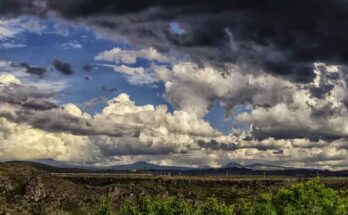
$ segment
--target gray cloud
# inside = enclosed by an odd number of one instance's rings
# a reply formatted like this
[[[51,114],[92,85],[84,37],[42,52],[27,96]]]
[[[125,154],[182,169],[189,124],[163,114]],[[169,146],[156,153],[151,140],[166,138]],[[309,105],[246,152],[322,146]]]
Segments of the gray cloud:
[[[95,98],[94,98],[84,103],[84,105],[83,105],[85,109],[89,109],[101,104],[106,104],[108,100],[106,97],[97,97]]]
[[[301,2],[288,0],[281,3],[277,0],[247,1],[195,1],[170,0],[162,1],[153,0],[140,3],[136,2],[120,0],[114,1],[108,0],[62,1],[46,0],[30,1],[18,0],[14,1],[2,0],[0,11],[4,14],[19,14],[30,13],[42,16],[47,15],[50,11],[54,11],[67,19],[95,26],[106,34],[118,35],[127,39],[135,45],[147,47],[151,46],[161,51],[175,49],[185,54],[190,54],[193,60],[197,62],[208,62],[212,64],[231,63],[246,63],[262,69],[272,74],[284,77],[296,82],[303,82],[307,83],[313,80],[315,76],[312,70],[312,63],[318,61],[330,64],[345,64],[347,60],[346,55],[346,47],[341,46],[348,41],[341,33],[348,30],[344,23],[348,18],[348,4],[341,0],[328,1],[312,0]],[[169,29],[170,21],[177,21],[184,30],[184,34],[177,34]]]
[[[15,67],[21,67],[25,68],[25,71],[30,74],[39,75],[41,76],[42,75],[46,73],[47,71],[47,69],[43,67],[40,67],[32,66],[27,63],[20,63],[18,64],[11,64]]]
[[[75,72],[72,70],[72,66],[68,63],[63,62],[59,59],[58,58],[54,58],[52,62],[53,67],[60,72],[65,75],[71,75]]]
[[[79,135],[103,135],[116,136],[131,135],[137,132],[136,125],[131,131],[124,126],[113,123],[118,126],[115,128],[108,127],[99,129],[97,125],[91,119],[75,116],[68,113],[65,109],[72,107],[70,106],[64,107],[62,108],[58,106],[53,102],[54,92],[45,92],[33,86],[27,86],[20,84],[13,83],[7,84],[2,84],[0,81],[0,101],[1,107],[0,112],[0,116],[17,123],[27,123],[36,128],[37,128],[53,132],[67,132]]]
[[[88,72],[92,71],[94,67],[91,65],[88,64],[84,66],[83,67],[82,69],[87,72]]]
[[[57,105],[56,105],[49,100],[49,98],[53,98],[54,94],[53,92],[44,92],[40,90],[35,87],[23,87],[19,85],[15,84],[12,84],[8,86],[6,85],[0,84],[0,101],[14,105],[19,105],[29,109],[38,110],[49,110],[57,107]]]

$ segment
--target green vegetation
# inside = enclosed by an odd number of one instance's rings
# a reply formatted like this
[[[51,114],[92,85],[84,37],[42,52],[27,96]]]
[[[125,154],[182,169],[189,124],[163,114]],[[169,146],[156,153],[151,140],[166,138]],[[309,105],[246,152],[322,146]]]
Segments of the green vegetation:
[[[314,214],[318,215],[321,214],[325,215],[336,214],[347,214],[348,210],[348,204],[347,198],[344,198],[339,195],[338,192],[326,187],[318,180],[312,180],[307,182],[298,184],[292,186],[288,189],[284,188],[279,190],[279,192],[271,199],[275,210],[279,214]]]
[[[127,215],[150,214],[154,214],[152,215],[158,214],[175,215],[180,214],[185,215],[189,215],[193,214],[193,209],[192,205],[188,202],[184,200],[174,197],[168,197],[164,198],[154,197],[153,198],[145,196],[140,199],[139,201],[126,204],[121,207],[118,214],[123,215],[127,214]]]
[[[117,212],[111,214],[110,202],[103,200],[99,209],[93,214],[98,215],[109,215],[113,214],[120,215],[239,215],[237,214],[246,215],[344,215],[348,214],[348,203],[347,192],[338,192],[322,184],[319,179],[315,179],[293,185],[288,188],[283,188],[273,194],[269,193],[260,194],[254,202],[248,202],[244,200],[240,200],[233,204],[227,204],[215,198],[208,198],[202,202],[194,202],[189,200],[185,200],[177,197],[157,197],[143,196],[137,199],[122,205]]]

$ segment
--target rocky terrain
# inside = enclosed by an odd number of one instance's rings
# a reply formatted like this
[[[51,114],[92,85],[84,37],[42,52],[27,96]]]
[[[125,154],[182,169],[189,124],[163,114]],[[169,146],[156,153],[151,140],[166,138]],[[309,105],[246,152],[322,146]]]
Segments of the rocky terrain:
[[[66,212],[77,213],[84,208],[88,208],[90,205],[97,204],[104,193],[106,188],[92,187],[86,186],[78,184],[65,180],[51,176],[51,174],[42,170],[24,164],[0,163],[0,210],[2,214],[63,214]]]
[[[215,177],[166,176],[146,174],[118,174],[66,173],[54,173],[29,163],[18,162],[0,163],[0,214],[86,214],[90,211],[98,206],[101,200],[107,198],[112,200],[112,207],[117,208],[124,202],[145,194],[164,196],[170,195],[174,195],[195,201],[201,201],[210,196],[214,196],[226,202],[234,202],[242,198],[252,199],[258,193],[277,191],[280,187],[287,186],[304,179],[295,178],[273,177],[264,179],[261,177]],[[344,179],[331,179],[324,182],[330,186],[337,189],[348,189],[348,180]]]

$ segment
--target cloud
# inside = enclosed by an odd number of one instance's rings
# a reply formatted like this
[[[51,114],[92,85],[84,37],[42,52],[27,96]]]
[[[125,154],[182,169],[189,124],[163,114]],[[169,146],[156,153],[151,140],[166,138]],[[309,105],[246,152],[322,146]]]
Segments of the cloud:
[[[16,36],[24,32],[26,32],[35,33],[40,35],[44,33],[47,28],[46,26],[42,24],[39,20],[35,19],[31,19],[27,17],[24,16],[24,17],[5,19],[4,18],[0,19],[0,41],[5,41],[11,39],[15,39]],[[18,47],[18,45],[22,45],[21,47],[25,46],[25,44],[18,44],[15,47],[16,43],[10,42],[12,43],[8,42],[3,44],[4,49],[5,48],[9,48]]]
[[[114,65],[106,64],[98,64],[100,65],[110,67],[114,69],[117,72],[125,74],[125,76],[128,82],[133,85],[147,85],[152,84],[159,81],[153,71],[156,64],[173,63],[175,58],[164,55],[160,53],[154,48],[151,47],[147,49],[133,50],[125,50],[118,48],[114,48],[110,50],[99,53],[94,59],[97,61],[104,61],[114,63]],[[129,65],[138,63],[138,59],[145,59],[151,62],[151,66],[147,67],[138,66],[129,66]]]
[[[311,83],[295,83],[291,81],[269,75],[261,70],[257,73],[245,71],[239,65],[228,65],[228,72],[209,66],[201,67],[193,63],[179,63],[170,68],[162,66],[156,66],[156,75],[165,82],[165,97],[179,109],[196,114],[201,117],[205,116],[216,101],[220,101],[227,112],[235,115],[235,127],[239,124],[245,125],[252,124],[252,136],[260,140],[269,138],[286,139],[303,138],[316,139],[334,139],[347,138],[346,124],[347,118],[345,101],[347,94],[344,67],[333,65],[329,66],[322,63],[315,63],[313,66],[316,77]],[[234,113],[234,108],[240,106],[250,107],[248,112]]]
[[[126,77],[129,83],[133,85],[145,85],[152,84],[159,81],[159,80],[155,74],[151,71],[151,67],[146,69],[142,67],[131,67],[123,65],[119,66],[114,66],[113,68],[116,72],[120,72],[121,73],[126,74]]]
[[[145,69],[142,67],[131,67],[123,65],[119,66],[115,66],[113,67],[115,71],[130,75],[141,75],[145,73]]]
[[[1,76],[1,80],[5,85],[1,87],[1,95],[0,117],[14,124],[23,125],[28,125],[30,129],[34,129],[56,135],[67,133],[73,136],[83,136],[93,143],[100,145],[101,148],[113,148],[113,154],[118,154],[127,153],[131,154],[150,153],[159,153],[163,150],[168,152],[179,152],[186,149],[193,140],[197,136],[205,137],[218,134],[207,122],[188,113],[180,111],[176,111],[168,114],[166,106],[159,106],[155,107],[151,105],[141,106],[136,106],[129,98],[127,94],[122,94],[108,102],[107,106],[99,113],[93,116],[82,112],[75,104],[67,104],[62,107],[55,106],[50,100],[53,95],[48,92],[44,93],[33,87],[28,87],[22,84],[13,76],[12,75]],[[128,144],[139,144],[133,147]],[[108,150],[109,155],[112,152]]]
[[[2,0],[0,10],[4,15],[11,16],[23,14],[32,14],[40,16],[47,16],[53,13],[70,21],[94,27],[103,35],[108,35],[112,38],[123,38],[142,50],[151,47],[164,53],[173,50],[189,55],[195,63],[208,63],[221,66],[226,63],[248,64],[274,75],[279,75],[292,81],[308,83],[314,79],[315,75],[312,69],[313,62],[323,62],[329,64],[346,64],[346,48],[340,44],[346,44],[346,38],[339,35],[347,29],[344,23],[348,13],[348,5],[343,1],[337,0],[325,2],[318,0],[311,0],[302,2],[287,0],[280,3],[276,0],[248,1],[222,1],[217,2],[209,1],[202,2],[177,0],[161,1],[148,1],[140,4],[121,0],[113,1],[109,0],[101,2],[96,0],[80,1],[65,1],[43,0],[38,4],[34,2],[20,1],[13,2],[6,0]],[[185,33],[179,34],[171,31],[172,22],[176,22]]]
[[[74,104],[70,103],[60,107],[47,105],[52,103],[51,99],[52,95],[48,92],[43,93],[32,87],[27,86],[12,75],[0,75],[1,98],[0,107],[0,151],[2,159],[30,159],[51,158],[65,161],[82,162],[92,162],[100,165],[104,164],[125,163],[137,161],[149,161],[154,163],[197,166],[208,164],[214,166],[219,166],[232,159],[244,163],[273,161],[283,165],[305,167],[320,167],[340,169],[347,163],[348,150],[346,144],[348,139],[343,137],[334,140],[330,139],[320,139],[300,138],[280,139],[269,137],[259,140],[247,131],[234,131],[228,135],[224,135],[214,129],[204,120],[196,114],[180,110],[170,113],[165,105],[154,106],[150,105],[138,106],[125,94],[121,94],[107,102],[102,111],[93,115],[84,112]],[[278,118],[280,123],[284,121],[280,114]],[[294,100],[290,104],[296,104],[300,101]],[[283,127],[277,124],[274,129]],[[299,121],[299,126],[303,124],[303,121]],[[257,124],[257,120],[253,119],[255,124]],[[241,113],[241,118],[246,113]]]
[[[88,64],[84,66],[83,67],[82,69],[87,72],[89,72],[93,70],[94,68],[94,66]]]
[[[1,124],[0,129],[0,155],[2,159],[11,160],[26,160],[48,158],[65,161],[80,162],[95,160],[102,156],[100,151],[84,137],[80,136],[76,136],[68,133],[52,133],[33,128],[29,125],[23,124],[17,124],[0,117]]]
[[[154,67],[159,78],[165,82],[165,95],[168,100],[175,104],[178,108],[186,111],[195,113],[200,116],[205,116],[215,101],[222,101],[223,105],[229,110],[238,105],[258,105],[267,106],[291,99],[290,97],[291,91],[295,86],[288,81],[280,79],[264,73],[257,74],[249,73],[241,67],[237,65],[229,65],[227,72],[210,66],[200,66],[191,62],[181,62],[168,69],[167,67],[161,66]]]
[[[159,80],[157,76],[154,72],[154,69],[157,67],[154,65],[146,68],[144,67],[133,67],[124,65],[116,66],[118,65],[102,64],[98,64],[99,66],[103,66],[113,68],[114,71],[120,73],[124,74],[128,82],[132,85],[150,85],[160,81]]]
[[[303,137],[315,139],[338,139],[347,137],[346,123],[347,119],[347,109],[344,102],[346,95],[346,84],[345,79],[337,79],[336,76],[344,76],[344,70],[336,66],[328,66],[318,62],[315,66],[316,79],[312,83],[304,85],[298,86],[297,90],[293,91],[289,102],[281,102],[269,107],[255,107],[251,112],[240,114],[237,118],[237,122],[248,122],[254,124],[254,134],[260,138],[272,136],[278,138],[290,138]],[[329,85],[333,86],[322,91],[318,97],[317,91],[313,93],[313,89],[322,88],[323,85]]]
[[[69,27],[66,23],[61,24],[63,23],[55,23],[53,26],[53,33],[64,37],[67,37],[71,35],[70,28],[69,30],[70,25]]]
[[[329,64],[344,64],[347,60],[345,56],[346,48],[341,45],[347,42],[345,37],[341,37],[341,33],[347,30],[344,20],[348,17],[348,4],[339,0],[324,2],[317,0],[302,2],[287,0],[280,3],[276,0],[248,1],[222,1],[217,2],[209,1],[202,2],[177,0],[161,1],[148,1],[140,4],[121,0],[113,1],[109,0],[101,2],[96,0],[80,1],[65,1],[43,0],[38,4],[34,2],[20,1],[13,2],[6,0],[2,0],[0,12],[4,15],[32,14],[42,16],[47,16],[53,12],[59,16],[71,21],[95,27],[101,34],[108,35],[113,38],[124,38],[137,47],[145,49],[151,47],[162,52],[174,50],[184,54],[189,54],[194,62],[209,62],[214,65],[224,63],[246,63],[265,70],[271,74],[282,76],[296,82],[311,82],[315,76],[312,70],[312,63],[320,61]],[[184,32],[182,35],[171,31],[170,27],[173,22],[178,23]],[[130,62],[134,62],[131,57]]]
[[[11,23],[14,17],[25,14],[59,18],[71,23],[93,28],[99,36],[130,42],[131,50],[116,48],[99,53],[94,60],[110,63],[116,72],[122,73],[129,82],[136,85],[147,84],[163,81],[165,85],[165,97],[176,109],[172,114],[163,106],[138,106],[124,93],[108,101],[106,107],[99,113],[92,115],[83,112],[74,103],[59,107],[48,107],[55,102],[53,94],[40,95],[37,90],[19,83],[1,84],[1,117],[13,126],[28,125],[25,130],[42,132],[54,136],[68,133],[76,142],[80,141],[92,150],[87,150],[88,160],[108,162],[114,159],[120,162],[143,160],[166,164],[181,163],[218,165],[231,159],[243,162],[273,161],[280,164],[313,167],[341,168],[347,164],[347,109],[348,105],[346,64],[347,60],[347,38],[342,36],[347,30],[348,4],[339,0],[328,1],[310,0],[305,2],[287,0],[280,2],[276,0],[246,1],[183,1],[179,0],[135,2],[119,0],[56,1],[52,0],[30,1],[16,1],[0,0],[0,12],[3,16],[13,18],[2,22],[0,29],[6,40],[23,32],[16,22]],[[234,125],[231,134],[224,135],[212,128],[204,118],[216,101],[222,105],[228,117],[232,117]],[[71,66],[57,59],[61,73],[72,74]],[[2,136],[10,135],[13,130],[5,128]],[[137,64],[145,60],[150,66],[141,67]],[[17,80],[8,76],[2,79],[11,82]],[[237,133],[238,127],[251,128]],[[75,155],[63,159],[77,159]],[[174,22],[177,29],[173,31]],[[66,145],[74,151],[73,146]]]
[[[53,92],[57,93],[65,89],[69,84],[69,80],[58,80],[54,77],[49,76],[47,73],[46,67],[42,67],[30,65],[26,63],[13,62],[9,61],[0,61],[0,75],[3,74],[3,75],[10,74],[14,76],[24,82],[26,86],[30,86],[38,88],[43,91],[49,92]]]
[[[6,43],[2,43],[0,46],[1,49],[7,49],[22,48],[28,46],[25,44],[13,42],[4,42]]]
[[[12,66],[15,67],[21,67],[25,68],[25,71],[30,74],[39,75],[41,76],[42,75],[46,73],[47,71],[47,69],[43,67],[38,67],[32,66],[26,63],[22,63],[16,64],[12,63]]]
[[[0,83],[5,85],[12,84],[19,84],[21,83],[20,80],[19,80],[14,76],[10,74],[6,74],[4,75],[0,75]]]
[[[107,102],[109,100],[105,97],[98,97],[94,98],[84,103],[83,107],[86,109],[89,109],[94,107],[100,104],[103,104]]]
[[[64,49],[81,49],[83,47],[82,44],[81,44],[77,41],[69,41],[71,42],[61,44],[61,47]]]
[[[128,64],[135,64],[139,58],[145,59],[151,61],[156,61],[162,63],[167,63],[172,61],[172,59],[160,53],[155,49],[151,47],[147,49],[135,50],[123,50],[119,48],[114,48],[110,50],[99,53],[95,58],[95,60],[102,61],[112,62],[116,64],[121,64],[119,63]]]
[[[11,20],[11,21],[6,20],[8,21],[1,20],[0,25],[0,30],[1,40],[8,39],[6,38],[11,38],[13,37],[21,31],[21,30],[16,29],[13,25],[17,22]]]
[[[52,62],[53,67],[60,72],[65,75],[71,75],[75,72],[72,70],[72,66],[68,63],[63,62],[59,59],[58,58],[54,58],[54,60]]]
[[[102,89],[103,91],[108,92],[115,92],[119,90],[116,88],[111,88],[103,86]]]
[[[48,110],[57,107],[56,105],[49,101],[49,98],[53,97],[54,93],[52,92],[47,92],[41,91],[37,88],[32,86],[23,86],[20,81],[14,76],[10,74],[6,74],[4,75],[0,75],[0,101],[2,102],[3,106],[1,110],[1,114],[11,116],[16,110],[15,106],[20,106],[28,109],[39,110]]]

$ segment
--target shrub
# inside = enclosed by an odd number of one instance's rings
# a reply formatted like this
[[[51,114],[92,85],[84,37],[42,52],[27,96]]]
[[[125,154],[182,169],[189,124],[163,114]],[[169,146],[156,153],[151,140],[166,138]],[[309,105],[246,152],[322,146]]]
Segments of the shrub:
[[[327,187],[319,181],[319,178],[302,183],[297,184],[290,187],[281,189],[273,196],[270,194],[263,194],[258,197],[254,208],[255,214],[274,215],[278,214],[287,215],[327,215],[346,214],[348,213],[345,199],[339,195],[337,191]]]
[[[111,200],[109,199],[102,199],[100,204],[97,210],[93,211],[88,214],[92,215],[112,215],[111,208]]]
[[[273,195],[265,193],[267,194],[261,194],[257,199],[252,213],[259,215],[276,215],[277,213],[274,206],[273,207],[272,200],[272,196]]]
[[[217,202],[219,201],[215,198],[209,198],[200,206],[202,207],[198,208],[198,213],[196,214],[203,215],[231,215],[235,214],[234,211],[234,207],[226,204],[222,202]]]
[[[168,197],[164,198],[154,197],[144,196],[146,197],[142,197],[136,202],[127,203],[120,208],[118,215],[189,215],[194,214],[192,204],[187,201],[180,199],[176,197]]]
[[[216,198],[208,198],[203,203],[196,205],[189,201],[174,197],[164,197],[166,198],[144,196],[137,200],[123,205],[119,210],[118,215],[233,215],[237,214],[246,215],[348,215],[348,206],[347,193],[342,191],[340,193],[326,186],[317,179],[293,185],[288,188],[281,189],[275,194],[266,193],[258,196],[255,202],[251,202],[240,199],[235,205],[227,205],[223,202],[218,201]],[[105,201],[100,207],[98,215],[109,215]]]

